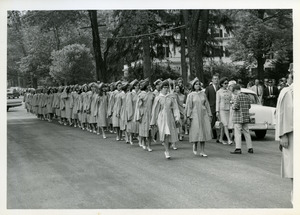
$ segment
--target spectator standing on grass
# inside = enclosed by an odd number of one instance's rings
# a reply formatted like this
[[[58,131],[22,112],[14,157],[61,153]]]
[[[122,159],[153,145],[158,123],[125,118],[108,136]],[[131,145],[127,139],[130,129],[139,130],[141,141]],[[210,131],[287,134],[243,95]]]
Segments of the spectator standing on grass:
[[[276,108],[276,118],[275,139],[280,141],[280,150],[282,151],[281,168],[281,174],[282,178],[290,178],[293,184],[293,74],[288,74],[288,82],[289,86],[281,90],[278,100]],[[291,201],[293,204],[293,190],[291,193]]]
[[[246,142],[248,150],[248,153],[253,153],[253,151],[252,142],[248,125],[250,122],[250,117],[249,110],[251,107],[250,100],[248,96],[242,93],[241,92],[241,88],[239,84],[233,86],[233,92],[236,96],[236,98],[233,104],[232,109],[234,110],[233,117],[234,130],[235,142],[236,146],[235,151],[231,152],[231,154],[242,154],[241,146],[242,142],[241,136],[244,135]]]

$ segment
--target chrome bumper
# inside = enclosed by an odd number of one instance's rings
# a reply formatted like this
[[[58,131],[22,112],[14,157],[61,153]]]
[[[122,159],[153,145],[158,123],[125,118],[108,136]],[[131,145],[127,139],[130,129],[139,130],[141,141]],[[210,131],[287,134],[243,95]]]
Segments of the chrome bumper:
[[[263,123],[259,124],[248,124],[249,129],[252,130],[275,130],[275,125],[271,124]]]

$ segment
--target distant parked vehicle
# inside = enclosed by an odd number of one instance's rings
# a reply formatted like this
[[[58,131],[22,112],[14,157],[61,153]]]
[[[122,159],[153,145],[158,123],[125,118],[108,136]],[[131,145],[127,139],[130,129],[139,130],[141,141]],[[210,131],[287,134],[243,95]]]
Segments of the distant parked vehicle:
[[[22,103],[21,99],[8,99],[7,102],[7,110],[8,112],[9,108],[20,106],[22,106]]]
[[[241,92],[249,96],[251,103],[250,116],[251,121],[249,125],[249,129],[255,132],[257,138],[262,139],[265,137],[267,130],[275,130],[275,108],[272,107],[262,106],[260,101],[256,93],[251,90],[242,87]]]
[[[8,90],[7,88],[7,97],[8,99],[13,98],[19,98],[20,97],[20,93],[16,90],[18,89],[13,88],[9,88]]]

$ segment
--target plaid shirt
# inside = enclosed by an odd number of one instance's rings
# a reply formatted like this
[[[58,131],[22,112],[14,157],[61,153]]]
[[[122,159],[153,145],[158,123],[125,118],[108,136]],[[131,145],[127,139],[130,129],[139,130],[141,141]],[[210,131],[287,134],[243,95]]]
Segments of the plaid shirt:
[[[233,115],[233,124],[237,124],[250,123],[250,117],[249,110],[251,107],[251,105],[250,100],[248,96],[242,93],[241,93],[239,94],[238,94],[232,108],[234,110]]]

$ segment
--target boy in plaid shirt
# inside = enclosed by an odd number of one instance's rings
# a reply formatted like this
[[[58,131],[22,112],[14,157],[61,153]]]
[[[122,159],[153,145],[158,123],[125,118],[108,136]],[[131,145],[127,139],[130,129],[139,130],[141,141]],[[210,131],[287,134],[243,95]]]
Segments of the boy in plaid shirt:
[[[248,150],[248,153],[253,153],[252,143],[250,133],[248,126],[250,122],[250,117],[249,110],[251,107],[250,100],[248,96],[242,93],[241,94],[241,89],[240,85],[234,85],[233,88],[233,93],[237,96],[232,108],[234,111],[233,116],[233,120],[235,136],[235,141],[236,147],[235,151],[231,152],[231,154],[240,154],[242,153],[241,148],[241,134],[243,133],[245,138]]]

